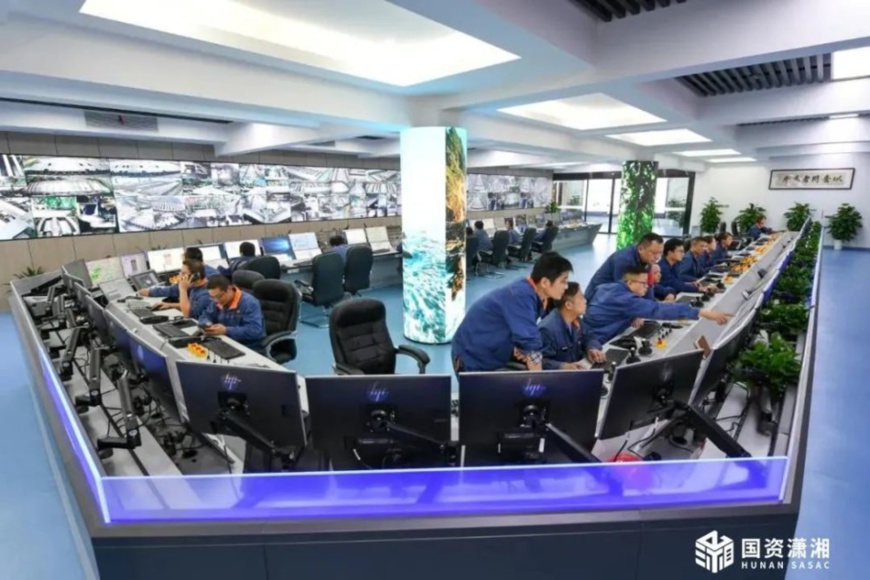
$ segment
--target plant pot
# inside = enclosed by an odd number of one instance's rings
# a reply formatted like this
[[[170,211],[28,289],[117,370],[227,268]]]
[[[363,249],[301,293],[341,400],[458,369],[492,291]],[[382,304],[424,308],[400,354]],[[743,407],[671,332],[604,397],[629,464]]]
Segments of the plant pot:
[[[842,250],[843,246],[843,241],[841,240],[837,240],[835,239],[833,244],[834,250],[838,251]]]

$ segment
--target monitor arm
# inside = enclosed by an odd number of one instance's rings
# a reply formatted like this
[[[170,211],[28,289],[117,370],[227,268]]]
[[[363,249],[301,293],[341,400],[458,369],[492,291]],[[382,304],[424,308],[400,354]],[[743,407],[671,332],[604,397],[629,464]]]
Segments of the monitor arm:
[[[546,423],[543,425],[544,437],[547,443],[553,445],[574,463],[600,463],[600,460],[584,447],[571,438],[569,435],[559,429],[551,423]]]
[[[449,459],[451,455],[455,453],[456,449],[451,443],[437,440],[393,421],[392,413],[385,409],[376,409],[371,412],[369,425],[374,433],[387,434],[399,442],[443,455]]]
[[[133,450],[141,445],[141,440],[138,421],[137,420],[129,389],[128,374],[125,370],[118,380],[118,390],[123,416],[125,437],[108,437],[97,440],[97,447],[98,451],[110,449],[124,449]]]
[[[689,424],[692,428],[710,441],[730,458],[752,458],[751,454],[747,451],[712,418],[702,411],[684,403],[675,402],[674,407]]]
[[[289,448],[276,445],[253,426],[246,416],[235,406],[231,405],[220,411],[216,422],[220,425],[252,446],[266,453],[273,459],[277,458],[281,461],[283,468],[288,469],[293,467],[299,458],[299,454],[295,448]]]
[[[76,408],[79,413],[86,412],[89,408],[99,406],[102,402],[102,391],[101,387],[102,379],[102,365],[103,357],[106,352],[103,348],[95,348],[90,351],[87,376],[88,394],[76,396],[75,401]]]

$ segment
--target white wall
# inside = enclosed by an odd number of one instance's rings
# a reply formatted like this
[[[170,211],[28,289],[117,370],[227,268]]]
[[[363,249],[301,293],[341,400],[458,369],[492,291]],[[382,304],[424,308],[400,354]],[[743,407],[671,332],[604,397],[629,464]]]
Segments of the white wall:
[[[845,202],[854,205],[864,218],[864,226],[851,246],[870,248],[870,153],[809,156],[739,167],[714,167],[702,173],[697,174],[694,191],[692,225],[700,224],[700,212],[710,198],[714,197],[727,207],[723,209],[725,219],[729,225],[739,212],[750,203],[755,203],[767,209],[768,224],[775,229],[785,228],[783,213],[796,202],[809,203],[814,210],[814,219],[834,213],[839,205]],[[770,171],[774,169],[822,169],[827,168],[856,168],[852,190],[768,190]]]

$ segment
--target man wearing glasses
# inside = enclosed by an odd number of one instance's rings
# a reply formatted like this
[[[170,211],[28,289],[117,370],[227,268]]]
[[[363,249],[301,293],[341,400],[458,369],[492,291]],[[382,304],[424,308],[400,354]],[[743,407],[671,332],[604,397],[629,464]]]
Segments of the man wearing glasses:
[[[612,254],[595,273],[586,289],[585,294],[587,300],[591,302],[600,286],[612,283],[620,283],[627,268],[642,266],[648,270],[649,266],[659,261],[662,255],[664,241],[662,237],[655,233],[647,233],[640,239],[636,245],[629,246]],[[651,300],[655,299],[651,291],[647,297]]]
[[[592,336],[602,344],[610,340],[643,319],[666,320],[690,319],[695,320],[702,318],[714,321],[723,326],[732,315],[692,307],[685,304],[659,302],[647,299],[649,288],[649,278],[646,266],[631,266],[624,271],[621,282],[604,284],[599,287],[587,309],[584,320]]]
[[[234,340],[256,350],[258,344],[265,336],[264,319],[259,301],[253,296],[232,285],[228,279],[219,274],[208,279],[207,289],[212,302],[206,310],[199,318],[198,322],[206,335],[213,336],[225,335]]]

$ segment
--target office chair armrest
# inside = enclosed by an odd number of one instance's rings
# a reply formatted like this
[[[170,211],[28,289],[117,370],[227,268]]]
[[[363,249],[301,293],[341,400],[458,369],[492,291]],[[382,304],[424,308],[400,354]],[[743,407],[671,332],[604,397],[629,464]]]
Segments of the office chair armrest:
[[[342,363],[334,363],[334,370],[337,375],[364,375],[365,373],[360,369],[356,367]]]
[[[425,370],[431,359],[427,353],[420,349],[409,345],[401,344],[396,347],[396,353],[408,356],[416,360],[418,365],[419,374],[425,374]]]
[[[272,348],[276,345],[285,342],[293,342],[292,353],[295,360],[296,347],[295,349],[296,331],[283,331],[266,336],[260,343],[260,347],[264,355],[271,359],[273,358],[272,353]]]
[[[313,289],[311,285],[307,282],[303,280],[299,279],[294,279],[294,283],[295,285],[301,287],[302,291],[306,290],[310,291]]]

